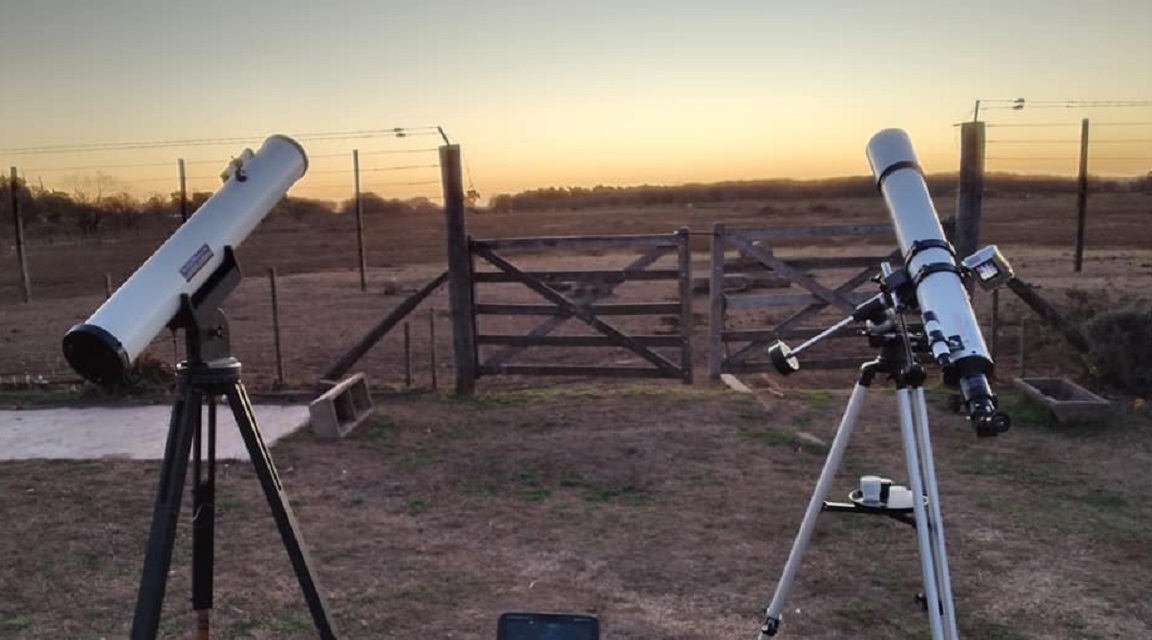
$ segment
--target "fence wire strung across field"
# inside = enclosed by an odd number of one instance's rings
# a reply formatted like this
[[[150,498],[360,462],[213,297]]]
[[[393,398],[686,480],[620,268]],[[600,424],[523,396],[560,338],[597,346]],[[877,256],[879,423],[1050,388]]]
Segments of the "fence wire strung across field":
[[[1152,174],[1152,101],[1128,101],[1054,102],[1029,102],[1022,108],[994,104],[982,108],[1000,110],[986,123],[987,137],[986,170],[991,173],[1078,175],[1082,147],[1086,147],[1087,173],[1094,178],[1119,180],[1146,179]],[[1031,110],[1060,108],[1079,116],[1080,120],[1062,116],[1057,120],[1030,121]]]
[[[129,196],[140,200],[177,198],[182,190],[193,200],[193,194],[214,192],[220,183],[220,171],[245,147],[256,148],[262,141],[262,136],[61,145],[0,149],[0,161],[16,168],[25,185],[46,192],[58,192],[84,201]],[[309,171],[289,192],[294,197],[341,201],[354,198],[356,182],[352,149],[359,150],[362,193],[372,192],[384,199],[440,201],[437,144],[449,142],[440,126],[421,126],[345,131],[308,132],[291,135],[307,149],[310,163]]]

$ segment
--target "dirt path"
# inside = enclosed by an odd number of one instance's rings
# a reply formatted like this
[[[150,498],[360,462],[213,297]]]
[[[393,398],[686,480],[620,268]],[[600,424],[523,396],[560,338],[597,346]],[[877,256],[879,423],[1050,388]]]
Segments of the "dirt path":
[[[171,410],[168,405],[158,406],[79,408],[22,410],[0,410],[0,460],[59,459],[80,460],[84,459],[117,458],[144,460],[159,460],[163,457]],[[269,445],[305,425],[308,419],[307,406],[260,405],[254,408],[257,424],[265,440]],[[224,406],[219,409],[217,452],[218,459],[249,459],[230,411]]]

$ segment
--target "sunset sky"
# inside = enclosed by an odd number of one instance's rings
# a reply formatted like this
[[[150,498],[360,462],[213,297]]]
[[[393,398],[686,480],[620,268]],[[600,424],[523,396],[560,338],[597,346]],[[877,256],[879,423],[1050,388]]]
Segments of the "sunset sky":
[[[43,0],[5,3],[0,19],[0,57],[4,66],[0,118],[0,166],[18,165],[28,179],[69,190],[101,167],[134,194],[174,188],[176,157],[188,158],[194,188],[212,189],[214,175],[242,143],[118,151],[28,154],[13,149],[115,142],[261,137],[276,132],[299,134],[440,124],[462,146],[471,178],[484,195],[550,185],[633,184],[866,174],[863,147],[872,132],[891,125],[908,129],[928,171],[956,170],[959,138],[953,123],[970,118],[974,100],[1024,97],[1031,101],[1152,99],[1152,3],[1147,0],[1036,0],[945,2],[730,1],[370,0],[352,2]],[[436,147],[437,136],[303,141],[313,158],[312,171],[294,193],[327,198],[347,197],[351,148],[362,149],[366,188],[397,195],[438,194],[436,180],[435,152],[383,153]],[[989,139],[1039,138],[1053,143],[989,146],[989,169],[1074,173],[1080,120],[1152,122],[1152,108],[1040,108],[1023,109],[985,111],[991,123],[1069,123],[1061,128],[990,129]],[[1134,142],[1100,147],[1094,171],[1112,174],[1143,174],[1152,168],[1152,144]],[[1094,128],[1099,138],[1152,139],[1152,126]]]

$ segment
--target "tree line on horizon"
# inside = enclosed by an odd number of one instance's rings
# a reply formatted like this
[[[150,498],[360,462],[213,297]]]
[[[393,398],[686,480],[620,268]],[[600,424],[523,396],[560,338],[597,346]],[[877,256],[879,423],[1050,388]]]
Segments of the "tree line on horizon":
[[[489,211],[576,210],[601,207],[637,207],[734,202],[744,200],[789,200],[867,197],[875,196],[874,182],[868,175],[814,180],[781,179],[675,185],[549,187],[493,196],[486,208],[477,205],[474,198],[467,198],[468,209],[477,212]],[[180,193],[136,198],[123,189],[78,189],[71,193],[16,181],[16,188],[27,237],[70,237],[95,238],[161,226],[171,231],[180,222]],[[1076,178],[993,173],[985,176],[985,197],[1014,194],[1074,194],[1078,187]],[[269,216],[285,216],[302,221],[314,216],[354,214],[355,199],[336,201],[289,196],[282,199]],[[391,199],[372,192],[361,193],[361,207],[366,215],[406,215],[437,214],[442,211],[441,205],[426,198]],[[1152,173],[1140,179],[1090,178],[1091,192],[1141,191],[1152,194]],[[930,191],[937,195],[954,194],[957,184],[956,174],[937,174],[926,177]],[[0,211],[9,212],[12,188],[10,177],[0,175]],[[191,215],[213,194],[209,192],[188,193],[187,214]],[[0,237],[13,237],[12,225],[1,224]]]
[[[690,205],[748,200],[806,200],[826,198],[850,198],[875,196],[876,190],[874,180],[870,175],[808,180],[782,179],[665,185],[570,187],[550,187],[529,190],[514,194],[498,194],[490,200],[489,209],[500,212],[627,206]],[[1002,194],[1057,194],[1078,192],[1078,183],[1076,177],[990,173],[985,176],[984,197],[995,197]],[[1089,188],[1091,192],[1152,191],[1152,171],[1147,177],[1135,179],[1089,177]],[[930,192],[936,195],[955,194],[959,177],[954,174],[931,174],[925,178]]]
[[[124,190],[77,189],[71,193],[28,184],[21,180],[16,180],[16,193],[26,237],[65,237],[98,238],[158,227],[174,229],[181,219],[180,192],[138,198]],[[339,202],[310,198],[287,196],[270,212],[269,216],[287,216],[301,220],[314,216],[355,213],[355,200],[350,198]],[[441,211],[440,205],[426,198],[389,199],[372,192],[361,193],[361,206],[366,215],[436,214]],[[0,210],[10,217],[13,184],[9,176],[0,176]],[[212,196],[211,192],[196,191],[187,194],[186,215],[190,216]],[[11,237],[15,234],[11,224],[2,224],[0,228],[0,237]]]

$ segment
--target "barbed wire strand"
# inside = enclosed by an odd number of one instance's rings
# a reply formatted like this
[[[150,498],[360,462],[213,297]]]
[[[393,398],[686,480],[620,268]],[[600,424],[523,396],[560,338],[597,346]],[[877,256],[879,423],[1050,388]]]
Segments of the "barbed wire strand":
[[[62,145],[49,145],[0,149],[0,153],[12,155],[24,155],[58,153],[79,153],[99,151],[133,150],[195,146],[211,146],[246,143],[263,140],[264,136],[245,136],[241,137],[181,139],[168,140],[97,143]],[[302,133],[291,136],[298,140],[315,140],[320,141],[386,137],[439,136],[438,128],[432,126],[423,127],[379,129]]]

